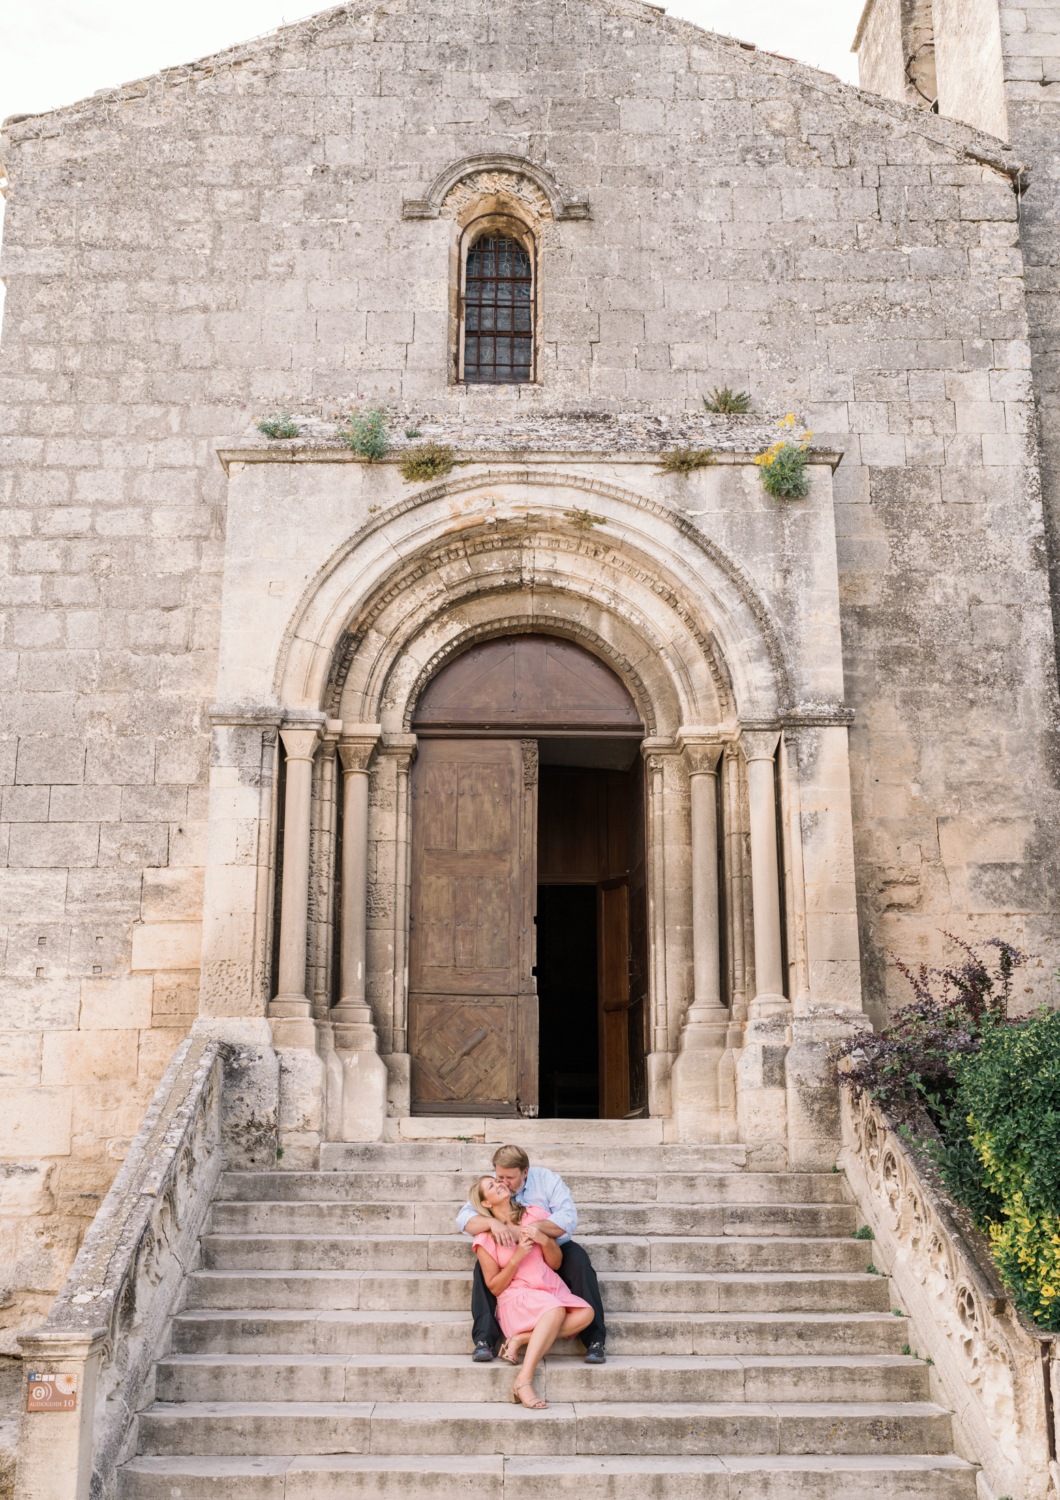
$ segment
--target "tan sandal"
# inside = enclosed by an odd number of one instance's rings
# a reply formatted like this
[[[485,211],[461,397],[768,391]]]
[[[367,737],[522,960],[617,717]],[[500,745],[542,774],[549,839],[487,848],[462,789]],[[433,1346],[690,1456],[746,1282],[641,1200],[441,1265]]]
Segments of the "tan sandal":
[[[514,1341],[515,1335],[504,1340],[498,1352],[498,1357],[507,1361],[514,1365],[521,1362],[518,1357],[522,1345],[518,1348],[514,1347]]]
[[[531,1402],[524,1401],[519,1392],[527,1388],[533,1389],[532,1381],[525,1381],[514,1384],[511,1397],[513,1404],[519,1404],[530,1410],[539,1410],[547,1408],[547,1402],[535,1396],[535,1400]]]

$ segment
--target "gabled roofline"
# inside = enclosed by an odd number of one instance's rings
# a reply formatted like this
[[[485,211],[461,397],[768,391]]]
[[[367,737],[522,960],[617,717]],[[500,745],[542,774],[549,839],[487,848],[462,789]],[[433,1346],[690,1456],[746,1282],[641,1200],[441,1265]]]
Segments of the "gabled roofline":
[[[1028,164],[1017,157],[1013,146],[968,124],[937,115],[845,83],[832,74],[728,36],[705,30],[688,21],[666,15],[664,8],[641,0],[584,0],[588,4],[613,15],[622,15],[660,26],[687,39],[690,45],[729,49],[752,66],[760,65],[800,86],[890,117],[898,127],[915,132],[962,160],[990,168],[1010,178],[1018,192],[1026,188],[1029,178]],[[14,115],[3,121],[3,132],[9,144],[61,135],[65,123],[118,104],[132,104],[157,88],[168,88],[201,81],[226,68],[240,66],[296,37],[321,33],[349,19],[364,20],[383,8],[379,0],[349,0],[345,3],[205,57],[98,93],[63,107],[33,115]],[[866,14],[875,0],[866,0]]]

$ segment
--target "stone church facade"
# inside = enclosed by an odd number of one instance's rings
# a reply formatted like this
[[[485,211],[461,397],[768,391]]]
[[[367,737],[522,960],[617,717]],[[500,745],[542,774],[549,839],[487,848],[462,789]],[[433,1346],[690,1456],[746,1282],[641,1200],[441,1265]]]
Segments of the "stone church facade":
[[[1053,1001],[1057,892],[1055,544],[1060,506],[1055,405],[1054,6],[868,4],[858,36],[864,88],[698,29],[638,0],[355,2],[251,44],[4,127],[3,511],[0,1136],[6,1346],[48,1309],[178,1044],[191,1030],[241,1048],[245,1163],[316,1168],[322,1144],[483,1135],[489,1120],[562,1115],[565,1088],[596,1090],[580,1112],[659,1119],[673,1143],[742,1143],[762,1170],[829,1168],[838,1132],[827,1045],[905,998],[895,961],[936,963],[958,940],[1007,939],[1035,955],[1020,1003]],[[598,978],[590,1021],[599,1065],[560,1066],[534,943],[575,941],[560,908],[588,889]],[[756,464],[788,412],[812,435],[807,498],[770,497]],[[371,462],[340,441],[349,412],[385,409],[392,451]],[[402,453],[428,439],[453,447],[456,465],[424,482],[402,478]],[[751,392],[750,415],[710,415],[701,398],[718,385]],[[714,464],[681,475],[661,462],[674,447],[713,448]],[[255,423],[287,407],[300,435],[273,441]]]

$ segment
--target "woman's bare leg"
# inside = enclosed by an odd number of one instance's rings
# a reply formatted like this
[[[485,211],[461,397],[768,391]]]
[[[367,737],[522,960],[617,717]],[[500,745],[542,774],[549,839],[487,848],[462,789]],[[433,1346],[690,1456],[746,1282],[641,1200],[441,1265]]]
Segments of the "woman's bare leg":
[[[558,1307],[545,1312],[534,1327],[527,1345],[521,1370],[515,1384],[520,1398],[525,1406],[524,1392],[533,1399],[532,1383],[535,1370],[540,1360],[552,1345],[557,1337],[565,1319],[565,1309]]]
[[[594,1314],[591,1308],[585,1309],[572,1309],[568,1311],[559,1332],[559,1337],[569,1338],[583,1331],[592,1322]]]

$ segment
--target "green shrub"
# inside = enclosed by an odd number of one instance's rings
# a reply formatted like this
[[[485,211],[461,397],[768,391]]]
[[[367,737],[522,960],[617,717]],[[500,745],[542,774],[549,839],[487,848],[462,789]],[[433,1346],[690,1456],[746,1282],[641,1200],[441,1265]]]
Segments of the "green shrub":
[[[874,1240],[874,1234],[870,1226],[866,1224],[860,1228],[852,1232],[852,1239],[863,1241],[870,1241]]]
[[[660,458],[660,467],[664,472],[677,473],[686,476],[696,470],[714,465],[717,461],[712,448],[695,449],[690,446],[678,446],[662,454]]]
[[[714,387],[709,396],[702,396],[704,406],[708,412],[728,415],[745,414],[750,410],[751,400],[750,394],[746,392],[734,392],[727,386],[720,389]]]
[[[1060,1330],[1060,1012],[1043,1008],[1033,1016],[984,1035],[978,1052],[961,1060],[957,1095],[952,1112],[953,1127],[939,1160],[945,1181],[955,1195],[968,1185],[949,1170],[954,1145],[967,1143],[980,1165],[979,1200],[968,1207],[988,1234],[1001,1277],[1017,1308],[1044,1329]],[[961,1169],[971,1175],[971,1157],[965,1149],[960,1157]]]
[[[361,456],[373,462],[382,459],[390,449],[390,443],[385,411],[373,408],[364,413],[354,412],[345,421],[338,424],[338,431],[341,441]]]
[[[256,425],[259,432],[271,439],[291,439],[299,437],[299,428],[286,406],[280,413],[267,416],[258,421]]]
[[[448,474],[452,471],[455,461],[455,451],[451,445],[428,441],[406,451],[401,457],[400,472],[405,482],[425,481]]]

